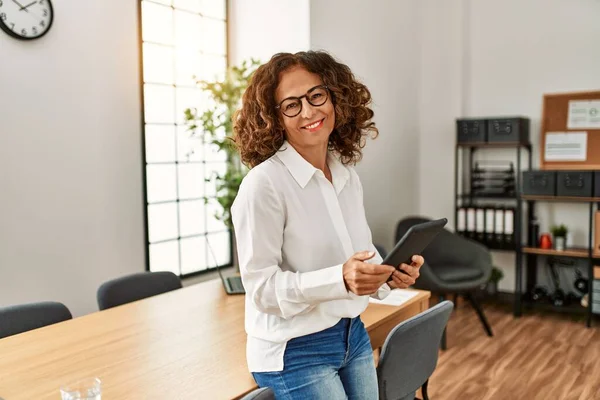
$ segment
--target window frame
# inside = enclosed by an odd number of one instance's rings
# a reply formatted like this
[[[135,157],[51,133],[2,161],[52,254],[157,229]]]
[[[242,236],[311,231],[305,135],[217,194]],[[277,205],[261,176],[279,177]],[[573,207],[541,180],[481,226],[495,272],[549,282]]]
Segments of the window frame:
[[[150,251],[151,245],[168,242],[177,242],[178,250],[178,263],[177,267],[178,275],[183,278],[201,275],[225,268],[232,267],[234,263],[234,247],[233,233],[231,227],[224,230],[207,232],[208,219],[204,219],[204,232],[190,235],[181,235],[180,204],[184,202],[201,200],[204,204],[203,197],[191,199],[186,198],[180,199],[178,189],[174,200],[149,202],[148,183],[148,166],[165,164],[174,166],[175,170],[176,187],[179,186],[179,165],[207,164],[204,154],[204,143],[202,143],[203,154],[202,161],[180,162],[177,145],[179,139],[179,127],[184,126],[179,122],[176,114],[174,124],[148,123],[154,126],[168,125],[174,127],[175,153],[175,162],[147,162],[146,121],[145,85],[144,70],[144,43],[154,44],[154,42],[145,42],[143,36],[142,10],[144,2],[156,4],[176,10],[181,10],[173,5],[173,0],[170,6],[151,0],[138,0],[137,14],[138,22],[137,32],[138,36],[139,80],[141,142],[143,206],[144,244],[145,270],[151,272]],[[182,252],[181,247],[182,239],[212,237],[210,236],[227,233],[229,246],[229,261],[224,264],[213,266],[209,259],[220,258],[218,254],[211,255],[211,251],[216,251],[213,246],[212,250],[206,248],[205,257],[205,264],[206,268],[186,273],[182,273]],[[151,204],[171,203],[176,205],[177,219],[177,236],[173,238],[151,242],[150,237],[149,214],[148,209]],[[225,32],[225,69],[230,66],[229,2],[224,0],[225,12],[224,18]],[[177,84],[177,77],[173,76],[173,84],[164,84],[173,87],[189,88],[189,86]],[[205,218],[210,205],[202,204]],[[172,48],[177,50],[177,44],[173,43]],[[204,181],[203,185],[206,190],[207,185]]]

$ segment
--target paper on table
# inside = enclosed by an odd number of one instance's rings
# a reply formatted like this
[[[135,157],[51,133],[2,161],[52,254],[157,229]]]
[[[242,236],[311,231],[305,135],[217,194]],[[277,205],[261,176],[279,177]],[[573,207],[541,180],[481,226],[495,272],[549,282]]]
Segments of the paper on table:
[[[587,132],[547,132],[544,153],[544,159],[547,161],[585,161],[587,158]]]
[[[381,304],[398,306],[406,302],[417,295],[418,293],[417,291],[402,289],[393,289],[390,293],[384,300],[380,300],[372,298],[368,299],[371,300],[369,301],[377,304]]]

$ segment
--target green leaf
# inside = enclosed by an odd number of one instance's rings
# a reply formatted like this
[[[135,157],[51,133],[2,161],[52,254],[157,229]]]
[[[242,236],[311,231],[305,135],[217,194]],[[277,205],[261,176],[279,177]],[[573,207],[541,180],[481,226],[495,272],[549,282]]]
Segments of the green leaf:
[[[230,210],[239,190],[240,185],[248,170],[239,160],[239,155],[230,139],[233,135],[232,115],[240,107],[243,94],[246,89],[253,74],[261,63],[258,59],[243,60],[239,66],[230,66],[224,75],[224,79],[214,81],[196,80],[196,84],[208,95],[210,107],[199,103],[197,107],[191,107],[184,110],[184,119],[187,129],[191,134],[190,138],[199,139],[204,143],[214,145],[226,154],[226,171],[222,175],[215,172],[205,179],[206,182],[214,182],[216,191],[215,199],[221,208],[215,214],[215,218],[225,223],[228,227],[232,227]],[[205,205],[212,199],[204,197]]]

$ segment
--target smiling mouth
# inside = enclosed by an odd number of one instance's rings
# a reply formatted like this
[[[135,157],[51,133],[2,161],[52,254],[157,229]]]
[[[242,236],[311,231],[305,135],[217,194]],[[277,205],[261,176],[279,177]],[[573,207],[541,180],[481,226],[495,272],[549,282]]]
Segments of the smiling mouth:
[[[308,125],[303,126],[302,129],[313,130],[315,130],[321,127],[323,123],[324,119],[324,118]]]

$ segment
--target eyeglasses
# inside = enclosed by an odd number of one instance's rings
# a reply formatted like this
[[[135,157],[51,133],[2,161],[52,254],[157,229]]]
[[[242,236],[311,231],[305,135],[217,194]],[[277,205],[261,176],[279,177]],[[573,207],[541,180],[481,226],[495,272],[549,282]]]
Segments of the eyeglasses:
[[[302,110],[302,98],[306,98],[309,104],[316,107],[323,105],[327,101],[329,92],[327,85],[318,85],[308,90],[306,94],[299,97],[290,97],[285,99],[274,108],[280,109],[283,114],[288,117],[291,118],[299,115]]]

